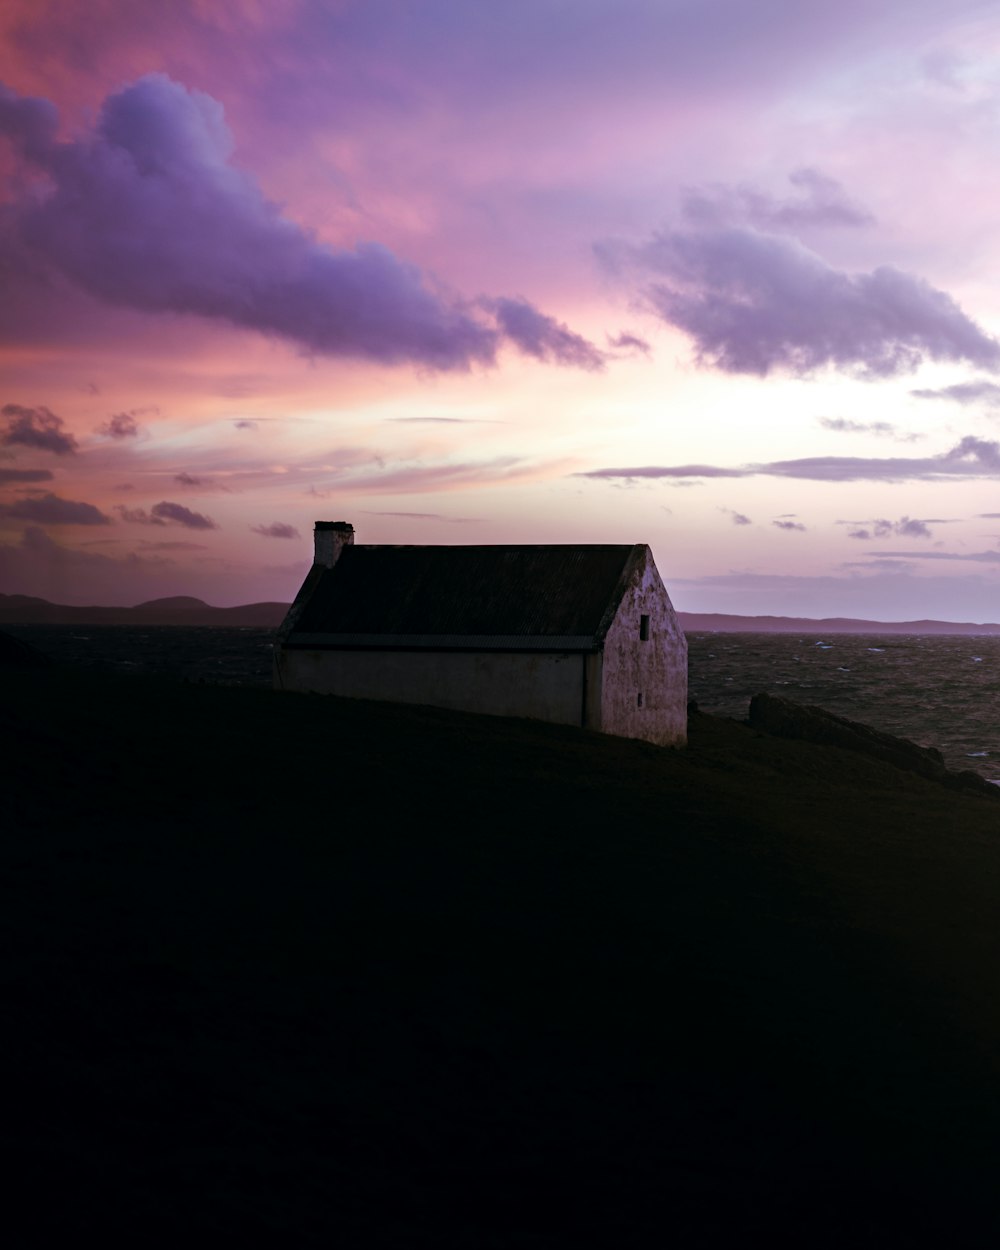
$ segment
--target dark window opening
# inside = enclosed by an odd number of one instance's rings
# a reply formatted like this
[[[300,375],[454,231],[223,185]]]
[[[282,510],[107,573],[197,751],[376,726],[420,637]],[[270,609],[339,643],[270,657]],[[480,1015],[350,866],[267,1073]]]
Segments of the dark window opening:
[[[641,641],[645,641],[649,640],[649,624],[650,618],[648,614],[642,614],[640,617],[640,627],[639,636]]]
[[[637,706],[641,708],[644,705],[643,694],[642,692],[638,692],[637,697]]]

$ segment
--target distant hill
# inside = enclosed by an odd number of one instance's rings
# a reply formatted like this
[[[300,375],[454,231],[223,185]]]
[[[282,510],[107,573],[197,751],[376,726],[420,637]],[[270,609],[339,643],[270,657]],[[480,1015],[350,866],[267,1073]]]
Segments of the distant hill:
[[[278,628],[288,608],[288,603],[264,602],[224,608],[214,607],[197,598],[182,596],[155,599],[130,607],[81,606],[54,604],[42,598],[0,594],[0,624],[53,624],[158,625]],[[904,634],[1000,634],[1000,623],[954,622],[928,619],[899,622],[886,622],[841,617],[817,619],[775,616],[745,616],[716,613],[677,612],[680,623],[686,632],[718,632]]]
[[[678,617],[685,632],[730,632],[848,634],[1000,634],[1000,623],[955,622],[927,619],[899,622],[888,622],[840,617],[819,619],[773,616],[743,616],[714,613],[705,614],[678,612]]]
[[[0,594],[0,624],[158,625],[275,628],[281,623],[288,605],[275,602],[263,602],[224,608],[214,607],[194,597],[182,596],[151,600],[132,607],[76,606],[51,603],[43,599],[26,596]]]

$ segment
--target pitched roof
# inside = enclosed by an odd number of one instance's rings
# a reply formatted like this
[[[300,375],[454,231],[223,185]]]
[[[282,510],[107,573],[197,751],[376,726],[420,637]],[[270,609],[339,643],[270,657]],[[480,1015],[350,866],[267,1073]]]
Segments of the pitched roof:
[[[647,549],[639,545],[464,546],[346,546],[332,569],[314,567],[296,601],[301,607],[284,641],[288,646],[485,647],[508,649],[592,649],[603,637],[624,592],[628,574]]]

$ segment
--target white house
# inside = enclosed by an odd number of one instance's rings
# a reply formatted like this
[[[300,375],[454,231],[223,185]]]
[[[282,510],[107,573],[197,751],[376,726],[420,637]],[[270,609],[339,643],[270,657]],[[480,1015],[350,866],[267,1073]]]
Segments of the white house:
[[[276,636],[273,680],[279,689],[438,706],[486,714],[535,718],[676,746],[686,742],[687,643],[647,545],[433,546],[355,545],[351,523],[316,522],[314,563]]]

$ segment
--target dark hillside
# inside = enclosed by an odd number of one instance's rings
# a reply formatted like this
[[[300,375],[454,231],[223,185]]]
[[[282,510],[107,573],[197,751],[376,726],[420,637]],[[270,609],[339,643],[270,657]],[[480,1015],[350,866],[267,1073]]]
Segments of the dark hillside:
[[[4,857],[1,919],[12,955],[3,966],[7,1068],[15,1094],[0,1122],[14,1161],[7,1176],[24,1229],[16,1244],[65,1242],[92,1233],[133,1243],[470,1247],[647,1246],[758,1242],[866,1246],[970,1243],[1000,1224],[993,1199],[999,1152],[1000,806],[847,751],[764,736],[736,723],[695,714],[685,753],[543,725],[255,690],[93,677],[50,669],[3,673]]]

